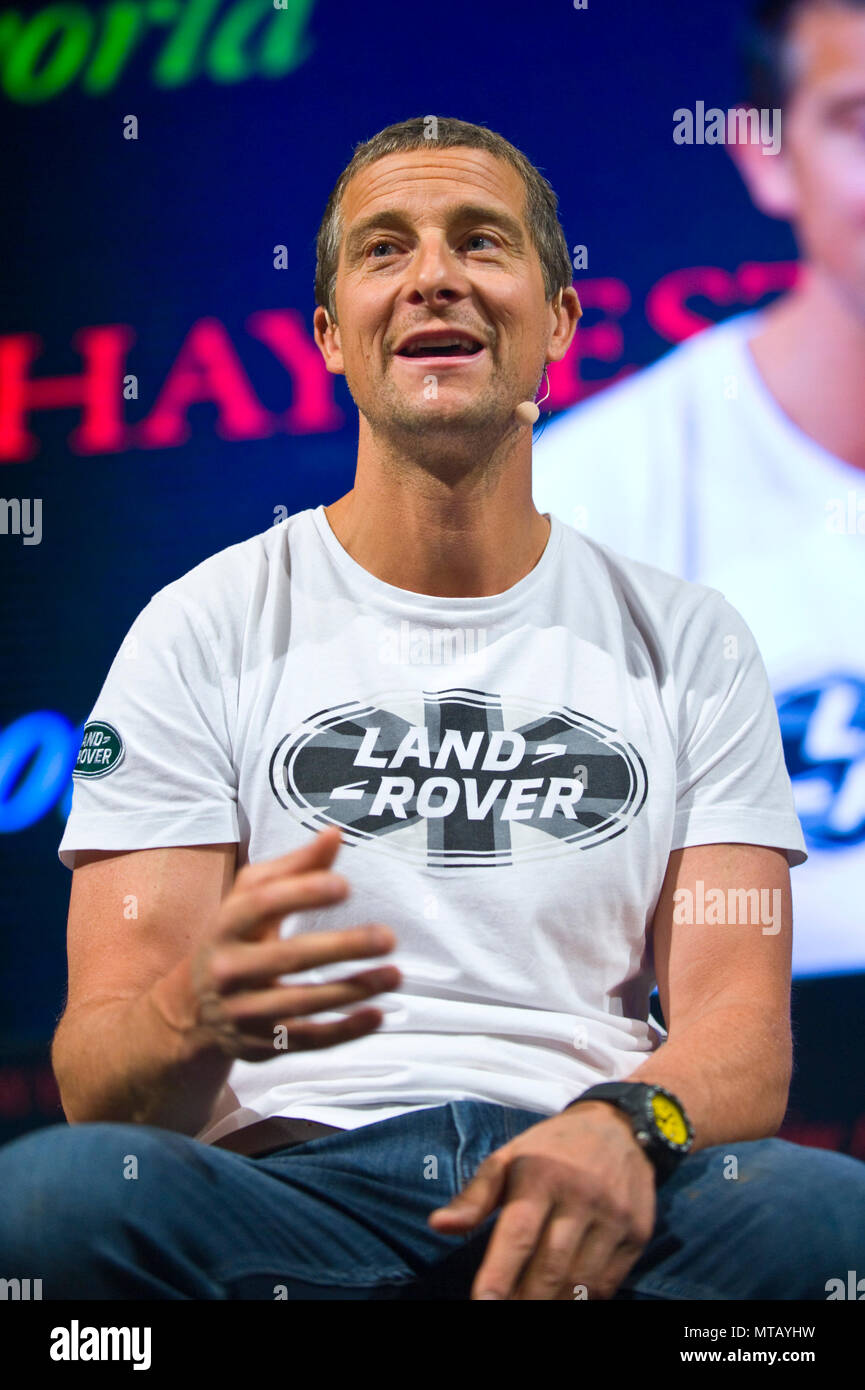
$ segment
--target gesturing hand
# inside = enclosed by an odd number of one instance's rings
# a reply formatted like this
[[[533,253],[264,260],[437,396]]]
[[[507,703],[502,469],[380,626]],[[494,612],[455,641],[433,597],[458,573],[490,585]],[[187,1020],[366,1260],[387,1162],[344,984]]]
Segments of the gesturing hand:
[[[343,900],[351,892],[347,880],[329,870],[342,843],[337,828],[328,826],[309,843],[285,855],[242,867],[221,905],[214,924],[182,964],[180,1005],[174,1005],[190,1050],[216,1047],[229,1058],[252,1062],[267,1061],[277,1055],[277,1048],[287,1051],[320,1049],[351,1041],[380,1027],[383,1011],[373,1007],[359,1009],[336,1021],[315,1022],[315,1013],[336,1010],[398,987],[403,977],[396,966],[383,964],[322,983],[285,983],[281,977],[340,962],[373,957],[394,950],[396,935],[386,925],[371,923],[341,929],[301,932],[284,940],[280,935],[280,923],[289,914],[324,909]]]
[[[500,1204],[502,1208],[472,1286],[471,1298],[573,1300],[575,1286],[585,1286],[589,1298],[610,1299],[653,1235],[656,1206],[654,1168],[636,1141],[628,1119],[607,1102],[586,1102],[534,1125],[487,1157],[471,1180],[451,1202],[431,1213],[428,1222],[443,1233],[458,1234],[480,1224]]]

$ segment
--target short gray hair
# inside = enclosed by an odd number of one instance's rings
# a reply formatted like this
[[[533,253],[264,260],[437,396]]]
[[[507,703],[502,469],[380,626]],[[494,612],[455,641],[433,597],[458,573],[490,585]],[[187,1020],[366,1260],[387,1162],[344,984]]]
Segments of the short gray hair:
[[[415,117],[387,127],[367,141],[358,145],[331,193],[318,231],[316,247],[315,303],[324,306],[336,321],[335,289],[340,248],[343,234],[342,199],[349,181],[363,169],[385,156],[404,151],[433,147],[442,148],[465,147],[485,150],[511,165],[522,177],[525,187],[524,218],[541,264],[546,299],[551,300],[556,293],[571,286],[573,277],[568,247],[557,213],[558,199],[551,185],[525,155],[502,136],[486,127],[452,118]],[[427,134],[434,119],[435,139]]]

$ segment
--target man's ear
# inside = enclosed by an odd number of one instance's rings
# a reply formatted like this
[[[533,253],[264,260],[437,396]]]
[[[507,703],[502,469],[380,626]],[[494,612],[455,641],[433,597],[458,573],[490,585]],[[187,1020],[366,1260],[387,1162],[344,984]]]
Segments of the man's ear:
[[[582,310],[577,292],[572,286],[558,291],[551,302],[551,307],[556,314],[557,320],[548,348],[547,357],[550,362],[560,361],[566,354],[571,344],[579,320],[582,315]]]
[[[754,205],[767,216],[791,222],[798,216],[798,192],[791,157],[784,144],[782,116],[780,149],[777,154],[766,151],[767,147],[758,142],[727,142],[725,148],[743,180]],[[736,109],[749,109],[745,103],[740,103]]]
[[[323,356],[326,368],[332,374],[344,375],[344,366],[341,349],[338,343],[338,326],[324,306],[316,306],[313,319],[314,338]]]

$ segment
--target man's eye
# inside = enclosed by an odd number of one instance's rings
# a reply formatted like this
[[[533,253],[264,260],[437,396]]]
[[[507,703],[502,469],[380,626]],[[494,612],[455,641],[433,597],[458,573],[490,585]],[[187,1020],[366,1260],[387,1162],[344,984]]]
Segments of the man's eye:
[[[371,244],[366,253],[376,259],[381,259],[391,253],[395,248],[395,244],[385,240],[380,240]],[[494,247],[496,244],[493,238],[487,234],[478,233],[472,235],[466,240],[465,245],[470,247],[473,243],[486,241]],[[382,248],[384,255],[377,254]]]

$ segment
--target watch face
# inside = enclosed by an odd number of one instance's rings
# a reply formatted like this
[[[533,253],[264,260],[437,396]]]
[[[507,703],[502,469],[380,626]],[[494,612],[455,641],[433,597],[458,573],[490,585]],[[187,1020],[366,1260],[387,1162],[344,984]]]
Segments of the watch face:
[[[684,1117],[678,1106],[667,1097],[662,1094],[655,1094],[651,1099],[651,1108],[656,1123],[663,1136],[675,1144],[686,1144],[688,1137],[688,1132]]]

